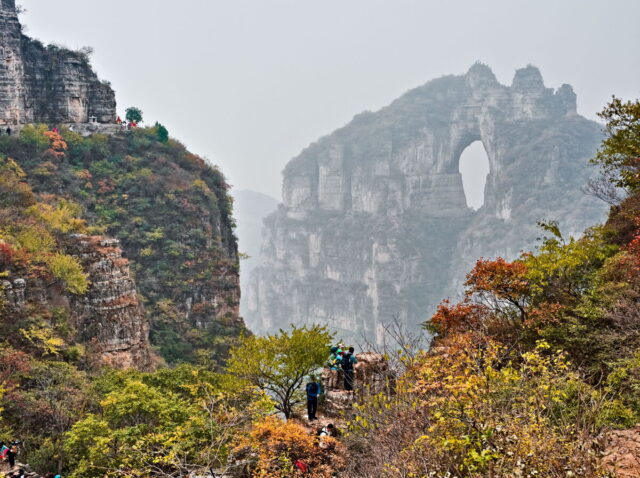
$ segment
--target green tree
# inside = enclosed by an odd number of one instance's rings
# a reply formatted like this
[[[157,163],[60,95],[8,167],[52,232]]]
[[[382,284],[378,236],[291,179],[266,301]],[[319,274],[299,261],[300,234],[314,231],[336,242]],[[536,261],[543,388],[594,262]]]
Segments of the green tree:
[[[126,116],[127,121],[137,123],[142,122],[143,118],[143,114],[142,110],[136,107],[130,107],[126,109]]]
[[[173,369],[163,369],[151,374],[128,371],[113,372],[98,379],[95,388],[103,396],[98,406],[72,427],[64,436],[64,450],[70,458],[70,477],[75,478],[88,478],[134,476],[177,476],[215,474],[213,470],[225,468],[237,434],[244,434],[245,428],[268,409],[269,400],[262,394],[256,394],[253,387],[249,388],[235,377],[218,375],[205,369],[184,365]]]
[[[299,328],[292,325],[291,330],[264,337],[251,336],[241,339],[240,344],[231,350],[228,365],[228,371],[272,395],[276,403],[275,407],[284,414],[287,419],[291,416],[295,406],[303,401],[300,389],[304,379],[321,367],[326,357],[332,338],[326,327],[317,325]]]
[[[620,98],[613,97],[612,101],[598,115],[606,121],[604,132],[606,136],[593,162],[602,166],[603,176],[616,186],[633,192],[640,188],[640,100],[623,102]]]
[[[27,371],[15,374],[13,378],[21,380],[21,384],[12,391],[10,401],[5,396],[5,416],[11,418],[12,433],[31,445],[25,451],[24,460],[37,469],[55,469],[59,473],[63,471],[67,458],[62,449],[63,436],[84,413],[90,403],[89,386],[86,374],[69,364],[57,361],[42,361],[32,360]]]
[[[85,274],[79,261],[74,257],[69,255],[57,253],[52,256],[48,262],[49,268],[55,279],[63,281],[68,291],[75,294],[84,294],[88,289],[88,285],[87,274]]]
[[[163,125],[157,122],[156,122],[155,126],[158,139],[160,142],[164,143],[168,142],[169,136],[169,134],[167,128]]]

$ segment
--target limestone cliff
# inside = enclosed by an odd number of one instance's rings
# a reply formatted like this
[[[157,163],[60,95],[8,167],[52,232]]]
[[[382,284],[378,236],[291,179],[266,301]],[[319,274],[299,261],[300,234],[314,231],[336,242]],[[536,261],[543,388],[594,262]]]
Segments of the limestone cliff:
[[[71,312],[79,335],[78,340],[92,348],[92,352],[100,358],[101,362],[115,368],[135,368],[145,370],[152,368],[152,355],[149,340],[149,322],[141,306],[135,284],[130,273],[128,260],[122,257],[119,240],[97,236],[76,235],[70,239],[69,252],[79,258],[85,270],[89,274],[90,288],[86,294],[71,297]]]
[[[234,213],[237,223],[237,233],[239,250],[247,256],[241,261],[240,280],[241,290],[246,291],[249,286],[249,279],[253,270],[259,263],[259,258],[261,243],[261,232],[263,220],[277,208],[278,201],[270,196],[250,190],[233,191],[234,205]],[[244,296],[241,301],[240,312],[244,315],[247,311],[247,302]]]
[[[13,277],[0,283],[4,298],[4,311],[16,320],[23,315],[38,314],[37,310],[65,310],[64,315],[70,318],[69,328],[71,332],[68,342],[83,344],[87,349],[88,366],[105,365],[119,369],[134,368],[147,371],[153,367],[153,355],[149,341],[149,323],[140,304],[135,284],[130,274],[127,259],[123,258],[117,239],[98,236],[74,235],[67,239],[66,251],[79,260],[88,276],[90,286],[87,292],[81,295],[70,294],[56,282],[49,282],[32,278],[29,273],[24,274],[26,278]]]
[[[273,330],[288,323],[320,322],[328,324],[344,337],[359,338],[361,333],[374,338],[380,331],[380,325],[394,316],[413,327],[428,317],[440,299],[456,293],[466,271],[479,256],[505,255],[512,258],[521,250],[535,246],[537,219],[559,220],[564,233],[576,233],[602,219],[606,208],[580,191],[591,173],[587,164],[600,140],[599,125],[576,114],[576,95],[568,84],[555,91],[545,87],[540,72],[532,65],[517,71],[511,86],[501,85],[487,66],[477,63],[465,75],[441,77],[413,90],[379,111],[359,114],[349,124],[309,146],[284,168],[283,205],[265,220],[261,266],[253,273],[248,294],[248,325],[257,330]],[[467,206],[458,163],[463,150],[477,139],[483,143],[490,165],[483,207],[476,212]]]
[[[0,124],[53,123],[86,123],[92,115],[98,122],[107,123],[115,121],[115,93],[108,84],[100,81],[88,63],[86,54],[67,50],[53,45],[46,47],[39,42],[22,34],[22,29],[17,16],[15,0],[0,0]]]

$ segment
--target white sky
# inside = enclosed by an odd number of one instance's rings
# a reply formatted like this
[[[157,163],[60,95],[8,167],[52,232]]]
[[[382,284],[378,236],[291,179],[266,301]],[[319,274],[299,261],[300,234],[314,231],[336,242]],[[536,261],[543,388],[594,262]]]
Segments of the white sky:
[[[515,69],[530,63],[540,67],[547,86],[556,88],[570,82],[577,93],[579,113],[593,118],[612,94],[631,99],[640,96],[640,0],[191,0],[18,0],[28,11],[21,16],[30,36],[76,48],[87,45],[94,47],[93,63],[101,77],[113,82],[120,110],[132,105],[142,108],[148,122],[162,121],[171,133],[194,151],[219,164],[237,189],[253,189],[279,198],[283,165],[311,142],[349,121],[356,113],[380,108],[408,90],[442,74],[464,73],[477,59],[489,65],[502,83],[510,84]]]

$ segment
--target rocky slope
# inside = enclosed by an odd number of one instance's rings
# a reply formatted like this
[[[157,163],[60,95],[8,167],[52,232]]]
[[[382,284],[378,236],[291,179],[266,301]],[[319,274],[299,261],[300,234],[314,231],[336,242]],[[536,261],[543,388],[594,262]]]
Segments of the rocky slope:
[[[90,285],[88,290],[81,294],[68,293],[58,282],[34,278],[32,273],[26,270],[8,276],[8,280],[0,281],[0,288],[4,297],[3,306],[0,310],[0,316],[11,315],[14,319],[36,313],[40,310],[57,310],[70,318],[68,326],[71,333],[67,338],[68,344],[79,343],[87,347],[86,362],[92,368],[104,365],[118,369],[135,368],[139,370],[151,370],[154,365],[154,356],[149,340],[149,323],[140,304],[135,284],[130,274],[127,259],[123,258],[118,240],[99,236],[73,235],[66,239],[66,252],[77,259],[87,274]],[[0,261],[2,267],[8,267],[7,263]]]
[[[349,124],[309,146],[284,169],[283,205],[265,221],[261,266],[253,274],[248,292],[248,324],[257,330],[270,331],[288,323],[320,322],[328,324],[344,337],[377,336],[381,325],[393,317],[414,326],[424,320],[441,298],[455,293],[474,260],[480,256],[513,255],[535,245],[537,219],[558,220],[564,233],[577,233],[603,218],[605,207],[580,192],[591,172],[587,165],[600,140],[599,125],[576,114],[576,96],[568,84],[555,91],[545,87],[540,71],[530,66],[517,71],[511,86],[501,85],[488,67],[477,63],[465,75],[441,77],[413,90],[378,112],[358,114]],[[490,162],[483,207],[476,212],[467,207],[458,164],[462,151],[475,140],[481,140]]]
[[[46,197],[53,194],[81,206],[83,214],[94,231],[120,240],[126,257],[131,261],[131,268],[147,314],[151,322],[151,342],[168,362],[203,360],[221,362],[230,344],[245,328],[240,316],[239,262],[232,212],[232,203],[223,174],[175,141],[161,142],[154,127],[112,136],[94,135],[86,139],[63,127],[61,133],[68,146],[63,160],[50,161],[48,143],[42,129],[29,126],[23,129],[19,138],[3,137],[0,142],[0,153],[14,159],[26,172],[28,181],[35,193]]]
[[[98,122],[109,123],[115,120],[116,101],[114,92],[108,84],[100,81],[89,64],[86,53],[70,51],[53,45],[46,47],[41,43],[22,34],[22,29],[17,16],[15,0],[0,0],[0,76],[0,124],[20,124],[41,122],[52,123],[83,123],[93,116]]]
[[[76,235],[70,238],[69,251],[73,256],[78,258],[88,276],[90,283],[89,291],[82,295],[72,295],[70,303],[76,329],[81,333],[77,340],[91,347],[102,363],[114,368],[136,368],[143,371],[152,368],[152,354],[149,339],[149,322],[139,301],[135,283],[129,271],[129,260],[123,258],[119,240],[97,236]]]

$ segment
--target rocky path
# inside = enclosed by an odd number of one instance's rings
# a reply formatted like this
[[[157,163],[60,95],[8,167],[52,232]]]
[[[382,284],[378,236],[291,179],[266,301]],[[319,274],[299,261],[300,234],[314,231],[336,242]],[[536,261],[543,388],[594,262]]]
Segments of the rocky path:
[[[606,468],[613,473],[618,478],[640,478],[640,424],[635,427],[624,430],[613,430],[606,435],[605,442],[605,452],[603,462]]]

